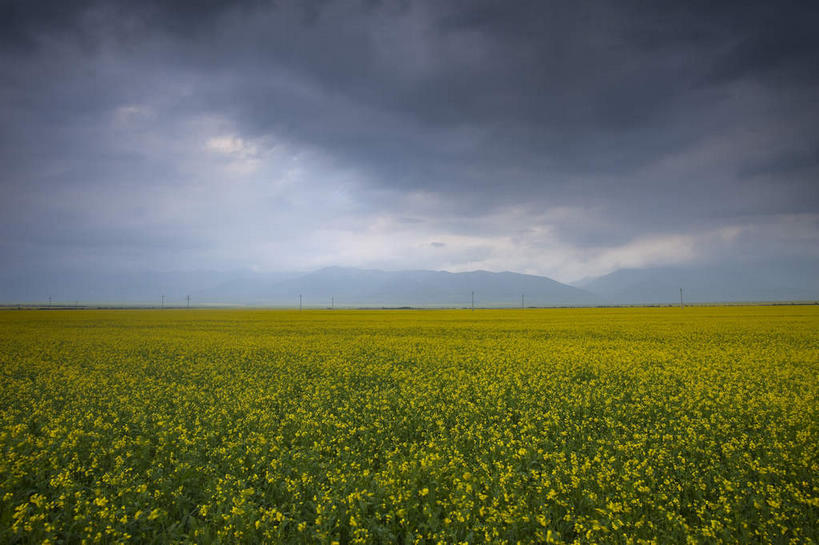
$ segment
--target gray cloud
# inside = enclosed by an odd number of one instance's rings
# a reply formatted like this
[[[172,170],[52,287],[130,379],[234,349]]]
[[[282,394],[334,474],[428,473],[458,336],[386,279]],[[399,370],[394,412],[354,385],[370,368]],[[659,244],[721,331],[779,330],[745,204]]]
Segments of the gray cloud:
[[[0,246],[21,267],[42,262],[46,250],[53,266],[90,261],[94,266],[221,267],[305,268],[328,264],[401,266],[513,268],[571,278],[642,264],[662,264],[676,258],[662,244],[692,245],[684,260],[757,259],[816,251],[819,180],[819,69],[819,9],[812,3],[602,3],[565,4],[474,2],[121,2],[81,2],[7,2],[0,18],[0,159],[3,163]],[[743,244],[750,232],[766,244]]]

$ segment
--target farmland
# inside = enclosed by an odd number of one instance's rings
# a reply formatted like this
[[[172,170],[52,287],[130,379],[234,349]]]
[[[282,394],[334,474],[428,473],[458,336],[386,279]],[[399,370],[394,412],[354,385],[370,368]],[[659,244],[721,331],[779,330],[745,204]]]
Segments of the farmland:
[[[9,311],[0,313],[0,527],[1,543],[185,542],[356,543],[819,543],[819,306],[691,308],[398,311],[265,311],[261,310]]]

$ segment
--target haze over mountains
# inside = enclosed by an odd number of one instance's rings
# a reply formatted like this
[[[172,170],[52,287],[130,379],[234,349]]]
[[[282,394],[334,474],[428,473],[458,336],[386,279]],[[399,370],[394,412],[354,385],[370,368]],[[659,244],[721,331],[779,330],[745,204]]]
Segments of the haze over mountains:
[[[2,277],[0,284],[0,302],[7,304],[48,302],[50,296],[55,304],[125,304],[158,305],[164,294],[166,306],[182,306],[190,294],[193,305],[299,306],[299,294],[305,307],[350,307],[469,307],[473,291],[476,307],[518,307],[583,306],[629,304],[670,304],[679,302],[679,288],[684,288],[685,301],[693,303],[720,302],[819,301],[819,267],[815,261],[748,266],[688,267],[670,267],[620,270],[604,276],[586,279],[570,285],[542,276],[505,272],[472,271],[456,273],[424,270],[390,271],[337,267],[330,267],[307,273],[214,272],[210,271],[103,273],[44,273]]]
[[[598,297],[582,289],[563,284],[545,277],[506,272],[496,273],[481,271],[457,273],[421,270],[388,272],[388,271],[331,267],[258,288],[254,299],[269,304],[293,305],[301,293],[304,304],[314,306],[328,306],[332,297],[336,305],[345,306],[471,306],[471,292],[476,292],[476,304],[480,306],[519,306],[523,294],[526,306],[589,305],[600,303]],[[203,300],[229,297],[221,287],[201,293]]]
[[[720,265],[705,267],[687,266],[634,269],[622,269],[600,277],[582,280],[573,284],[599,295],[612,304],[652,304],[673,303],[679,301],[679,289],[683,287],[685,300],[692,303],[732,302],[810,301],[819,299],[819,267],[816,262],[783,261],[776,263],[765,263]]]

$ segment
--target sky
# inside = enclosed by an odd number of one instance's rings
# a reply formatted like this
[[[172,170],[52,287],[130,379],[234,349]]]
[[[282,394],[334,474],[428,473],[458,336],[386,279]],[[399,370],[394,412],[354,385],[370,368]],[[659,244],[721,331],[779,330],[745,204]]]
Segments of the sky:
[[[819,2],[693,2],[274,1],[10,1],[0,3],[0,254],[4,271],[58,270],[217,270],[290,271],[345,266],[387,269],[510,270],[572,281],[625,268],[764,262],[819,256]]]

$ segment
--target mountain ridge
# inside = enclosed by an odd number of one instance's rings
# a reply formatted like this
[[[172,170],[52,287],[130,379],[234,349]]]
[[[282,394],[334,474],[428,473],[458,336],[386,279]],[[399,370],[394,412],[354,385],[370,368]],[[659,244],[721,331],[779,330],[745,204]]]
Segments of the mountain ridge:
[[[459,272],[419,269],[390,271],[378,269],[332,266],[306,272],[201,271],[151,272],[39,272],[23,275],[0,275],[0,304],[45,303],[51,298],[56,304],[124,304],[159,305],[163,298],[167,306],[185,306],[189,294],[194,305],[298,307],[300,294],[302,305],[308,307],[470,307],[474,291],[477,307],[526,307],[679,304],[679,289],[683,288],[685,301],[691,303],[813,301],[819,299],[819,262],[807,261],[795,263],[724,265],[705,267],[688,266],[621,269],[605,275],[583,279],[573,284],[562,283],[548,277],[508,271],[495,272],[484,270]]]
[[[345,267],[327,267],[273,284],[265,293],[257,293],[255,299],[263,304],[292,304],[301,294],[303,304],[313,306],[329,306],[333,302],[338,306],[471,306],[472,291],[476,293],[476,306],[518,306],[522,294],[527,306],[591,305],[599,303],[600,299],[587,291],[567,285],[546,277],[509,272],[493,272],[480,270],[455,273],[422,269],[391,271]]]
[[[184,272],[72,273],[68,274],[46,273],[1,278],[0,287],[0,301],[7,304],[47,302],[51,298],[55,303],[126,304],[159,304],[165,295],[164,303],[170,307],[187,304],[187,295],[191,296],[193,305],[298,306],[300,294],[304,306],[315,307],[334,306],[345,307],[389,306],[436,307],[471,306],[473,290],[476,306],[520,306],[522,294],[526,306],[576,306],[600,304],[603,300],[588,291],[561,283],[548,277],[511,272],[493,272],[482,270],[455,272],[418,269],[394,271],[333,266],[304,273],[258,273],[243,271],[230,273],[204,272]]]
[[[819,299],[819,262],[807,259],[768,263],[737,263],[706,266],[674,266],[620,269],[608,274],[592,278],[584,278],[573,285],[597,294],[612,304],[660,304],[679,303],[680,294],[679,289],[683,288],[683,300],[693,303],[710,303],[811,301]]]

